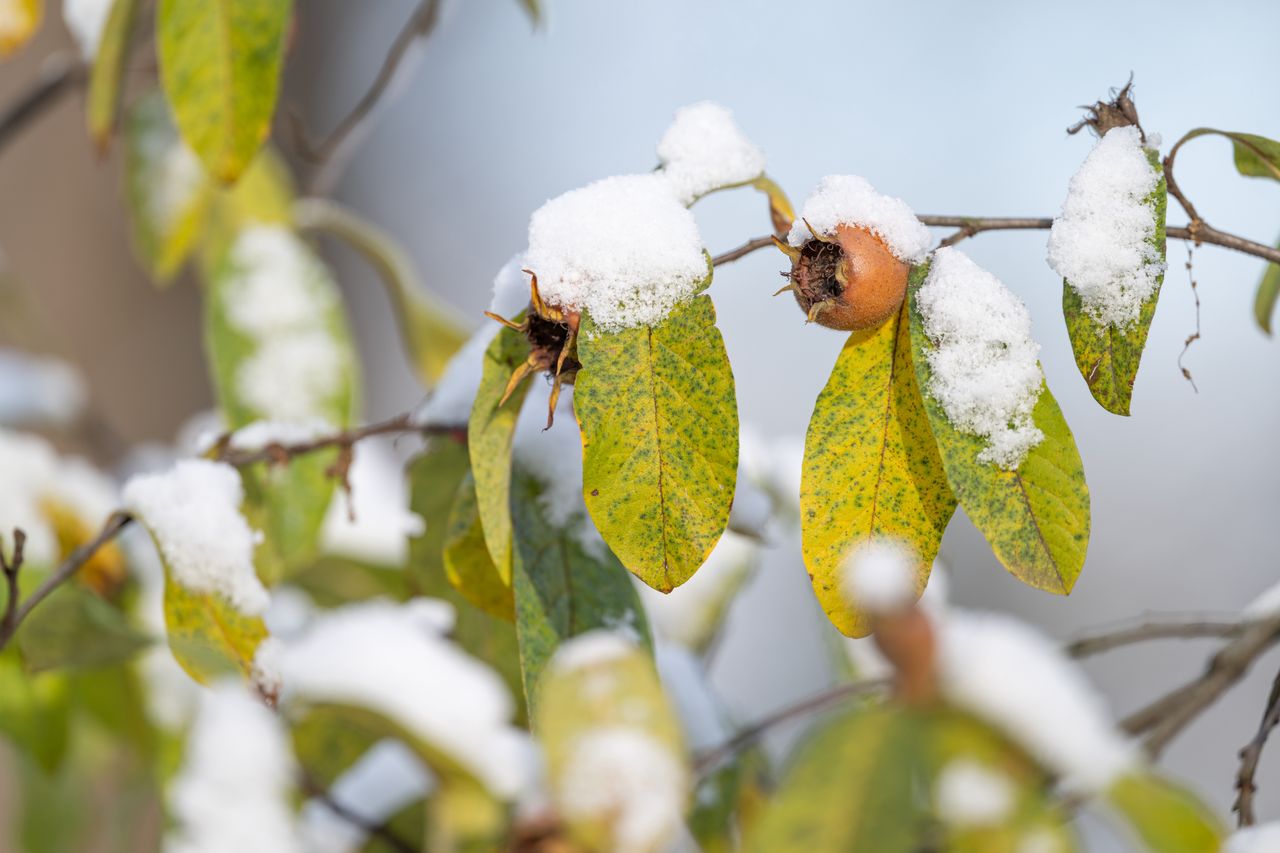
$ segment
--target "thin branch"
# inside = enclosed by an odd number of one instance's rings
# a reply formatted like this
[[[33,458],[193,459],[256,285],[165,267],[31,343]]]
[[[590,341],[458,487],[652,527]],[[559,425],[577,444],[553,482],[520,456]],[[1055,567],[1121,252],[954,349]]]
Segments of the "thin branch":
[[[876,680],[858,681],[840,684],[780,709],[743,729],[725,743],[711,749],[696,757],[694,763],[695,775],[702,776],[712,771],[723,762],[756,742],[772,727],[797,717],[817,711],[850,697],[870,694],[889,688],[889,680]]]
[[[55,104],[62,95],[85,84],[87,77],[85,66],[77,59],[66,53],[55,55],[46,60],[34,85],[20,95],[0,113],[0,149],[13,140],[25,126]]]
[[[1239,636],[1248,625],[1237,621],[1199,621],[1187,622],[1153,621],[1081,638],[1071,642],[1065,646],[1066,653],[1075,658],[1084,658],[1128,645],[1152,640],[1167,639],[1233,638]]]
[[[132,515],[118,510],[108,518],[100,532],[91,540],[73,551],[43,583],[20,604],[10,618],[7,613],[4,623],[0,627],[0,650],[6,646],[22,623],[38,605],[69,579],[103,547],[110,542],[133,521]]]
[[[365,832],[367,836],[379,839],[392,849],[404,853],[416,853],[420,848],[403,838],[385,823],[375,823],[364,818],[356,812],[337,801],[329,791],[313,776],[304,770],[300,775],[300,786],[306,794],[322,803],[338,817],[355,827]]]
[[[712,258],[712,266],[717,266],[737,260],[759,249],[773,245],[773,238],[768,236],[753,239],[734,249],[725,252]]]
[[[366,120],[397,78],[403,62],[416,42],[429,36],[439,23],[442,0],[422,0],[399,32],[392,44],[377,75],[369,88],[348,114],[341,120],[330,134],[318,143],[311,143],[297,113],[291,113],[290,117],[295,144],[302,158],[322,168],[313,179],[312,184],[321,195],[329,182],[328,177],[333,167],[331,161],[352,135]]]
[[[1174,164],[1177,152],[1191,137],[1184,135],[1172,147],[1163,160],[1163,169],[1168,194],[1176,199],[1182,207],[1191,221],[1192,227],[1202,228],[1207,227],[1193,205],[1181,190],[1174,176]]]
[[[1239,827],[1250,826],[1257,822],[1253,806],[1253,797],[1257,790],[1255,776],[1262,752],[1270,733],[1280,722],[1280,672],[1278,672],[1273,682],[1264,713],[1258,729],[1251,741],[1239,752],[1240,764],[1236,780],[1237,798],[1232,808],[1238,813]]]
[[[381,435],[417,433],[423,435],[437,435],[465,433],[465,426],[424,426],[415,422],[411,413],[403,413],[387,420],[323,436],[315,439],[292,443],[271,442],[261,448],[253,450],[237,450],[230,445],[231,434],[224,435],[216,445],[215,458],[237,468],[263,462],[286,464],[295,457],[330,448],[348,449],[361,440]]]
[[[0,543],[0,568],[3,572],[6,589],[6,602],[3,615],[0,619],[0,636],[7,636],[12,633],[16,625],[19,590],[19,573],[23,563],[26,535],[22,529],[14,527],[12,559],[6,556],[3,549],[3,543]]]

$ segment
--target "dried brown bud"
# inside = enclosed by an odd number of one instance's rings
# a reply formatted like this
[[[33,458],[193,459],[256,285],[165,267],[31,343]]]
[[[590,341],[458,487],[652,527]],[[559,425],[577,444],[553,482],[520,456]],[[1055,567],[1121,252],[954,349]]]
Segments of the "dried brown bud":
[[[1087,111],[1087,115],[1066,131],[1070,134],[1074,134],[1087,127],[1098,137],[1104,136],[1108,131],[1117,127],[1136,126],[1144,144],[1146,140],[1131,93],[1133,83],[1132,78],[1117,92],[1110,101],[1099,101],[1091,106],[1081,107]]]

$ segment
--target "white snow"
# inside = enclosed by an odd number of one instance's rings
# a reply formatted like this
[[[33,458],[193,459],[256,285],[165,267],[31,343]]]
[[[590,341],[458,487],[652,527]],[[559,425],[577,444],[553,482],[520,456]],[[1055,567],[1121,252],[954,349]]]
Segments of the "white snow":
[[[687,205],[711,191],[752,181],[764,173],[765,159],[764,153],[741,132],[729,110],[716,103],[706,101],[679,108],[674,121],[664,134],[656,149],[663,173],[681,202]]]
[[[285,227],[261,225],[247,228],[239,235],[231,251],[231,270],[222,292],[223,309],[229,324],[255,344],[255,351],[238,367],[234,382],[240,397],[263,419],[279,421],[304,421],[332,414],[344,377],[350,369],[349,358],[328,324],[339,300],[326,268],[316,259],[304,242]]]
[[[672,642],[690,648],[698,648],[708,641],[717,629],[735,595],[754,572],[760,560],[760,548],[754,541],[730,531],[726,531],[703,564],[688,581],[664,595],[642,583],[636,584],[649,616],[650,623],[658,635]]]
[[[635,654],[637,647],[633,640],[621,632],[604,629],[594,629],[571,638],[560,645],[553,656],[550,666],[555,671],[568,672],[602,666]]]
[[[949,700],[999,728],[1061,778],[1066,789],[1086,793],[1102,792],[1119,776],[1137,765],[1140,753],[1115,727],[1103,700],[1073,663],[1044,635],[1023,623],[999,614],[952,611],[939,627],[939,675],[941,688]]]
[[[163,97],[156,96],[140,100],[133,122],[137,172],[133,178],[140,191],[141,213],[152,230],[160,234],[169,234],[178,223],[179,217],[189,209],[207,183],[207,177],[198,157],[182,138],[170,119],[168,103]]]
[[[1280,616],[1280,581],[1265,590],[1259,595],[1242,610],[1242,617],[1249,621],[1263,621]]]
[[[999,824],[1010,815],[1015,804],[1015,789],[1009,777],[998,770],[969,759],[956,759],[948,763],[940,772],[935,782],[934,799],[938,815],[944,822],[961,827]]]
[[[335,426],[323,418],[310,418],[302,421],[275,421],[263,420],[255,421],[233,432],[229,437],[228,446],[239,451],[255,452],[274,444],[287,445],[309,442],[337,431]]]
[[[1223,853],[1277,853],[1280,849],[1280,822],[1271,822],[1239,830],[1229,836],[1223,849]]]
[[[65,22],[86,61],[92,63],[100,46],[104,31],[115,0],[63,0],[62,13]]]
[[[84,411],[88,396],[85,384],[80,374],[68,363],[60,359],[33,355],[9,348],[0,348],[0,424],[11,427],[52,425],[63,426],[72,424]]]
[[[859,679],[880,679],[892,677],[895,669],[884,657],[877,647],[874,637],[854,638],[845,637],[843,641],[850,663]],[[919,606],[936,622],[945,618],[949,604],[949,582],[947,570],[939,558],[934,560],[926,587],[919,600]]]
[[[134,476],[126,483],[123,494],[125,506],[147,526],[175,581],[194,592],[220,594],[236,608],[247,615],[262,615],[270,597],[254,571],[253,559],[256,536],[238,510],[244,495],[238,471],[226,464],[202,459],[185,459],[165,471]]]
[[[722,746],[731,738],[734,732],[701,660],[687,648],[670,643],[658,642],[655,647],[655,663],[665,691],[680,719],[686,745],[694,753]]]
[[[538,507],[549,525],[569,532],[588,555],[601,559],[608,551],[585,507],[583,492],[583,453],[580,434],[573,411],[573,386],[564,386],[558,401],[555,424],[549,429],[545,429],[546,415],[550,397],[550,385],[538,379],[533,382],[520,413],[513,441],[513,463],[538,481],[543,490],[537,498]]]
[[[1031,318],[1026,306],[997,279],[955,248],[937,249],[926,281],[916,294],[924,331],[935,347],[926,354],[932,375],[927,391],[939,402],[948,420],[960,431],[980,437],[987,443],[976,459],[1013,471],[1044,437],[1031,416],[1041,391],[1043,375],[1037,359],[1040,347],[1031,336]]]
[[[414,413],[414,421],[424,427],[453,427],[466,428],[482,377],[485,353],[501,327],[495,322],[491,322],[477,330],[451,359],[439,380],[426,399]]]
[[[296,771],[286,732],[278,718],[237,684],[226,683],[205,691],[187,742],[183,765],[170,787],[170,809],[178,825],[165,842],[166,853],[225,853],[232,850],[247,853],[287,853],[300,850],[289,800]]]
[[[402,567],[408,558],[410,537],[422,535],[425,526],[422,517],[409,510],[409,487],[402,462],[386,443],[366,440],[356,447],[349,475],[351,496],[338,490],[330,503],[321,533],[321,547],[324,552],[348,557],[383,566]],[[347,501],[352,503],[355,517],[353,522]]]
[[[608,849],[617,853],[642,853],[661,849],[664,843],[675,836],[682,824],[687,778],[683,767],[667,746],[640,730],[623,727],[600,727],[583,732],[570,745],[569,754],[555,792],[562,813],[568,821],[600,821],[608,824],[612,840]]]
[[[335,780],[329,789],[330,797],[349,812],[359,816],[363,827],[337,814],[321,800],[311,800],[303,807],[300,828],[304,849],[311,853],[354,853],[363,847],[368,838],[367,826],[377,826],[390,819],[404,808],[427,795],[433,787],[434,779],[415,754],[400,741],[387,739],[377,742]]]
[[[812,238],[811,227],[821,236],[834,236],[838,225],[858,226],[871,231],[881,238],[892,253],[902,261],[918,265],[927,257],[932,241],[928,228],[921,223],[903,200],[878,193],[863,177],[847,175],[833,175],[823,178],[818,187],[805,202],[799,219],[793,223],[788,238],[790,245],[799,247]]]
[[[861,609],[871,613],[889,613],[910,607],[916,600],[917,586],[915,566],[917,560],[908,545],[892,539],[878,538],[858,544],[845,558],[842,569],[843,590],[847,599]]]
[[[548,201],[531,216],[527,267],[537,276],[541,295],[547,303],[561,308],[586,311],[604,331],[657,324],[678,304],[694,296],[709,272],[701,238],[692,214],[680,203],[660,173],[606,178]]]
[[[1137,127],[1130,126],[1111,129],[1097,143],[1071,181],[1061,215],[1053,223],[1048,242],[1048,264],[1080,294],[1086,313],[1100,323],[1123,329],[1137,320],[1143,302],[1155,292],[1166,266],[1152,242],[1157,231],[1152,196],[1160,177],[1149,161]]]
[[[400,605],[378,600],[345,606],[317,618],[311,629],[282,650],[280,665],[284,683],[282,705],[286,707],[310,702],[346,704],[379,713],[460,763],[496,795],[510,800],[521,793],[531,773],[528,736],[511,725],[514,707],[509,691],[498,675],[443,637],[451,622],[451,609],[439,602],[419,599]]]

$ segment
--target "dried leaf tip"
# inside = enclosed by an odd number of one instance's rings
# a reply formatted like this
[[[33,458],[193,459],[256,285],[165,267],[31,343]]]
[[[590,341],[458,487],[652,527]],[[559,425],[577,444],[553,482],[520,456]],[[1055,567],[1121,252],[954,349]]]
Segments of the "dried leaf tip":
[[[1067,129],[1067,133],[1073,135],[1087,127],[1099,138],[1116,127],[1136,126],[1143,143],[1146,144],[1146,135],[1140,123],[1135,103],[1132,97],[1133,77],[1132,73],[1123,88],[1111,90],[1111,99],[1107,101],[1098,101],[1090,106],[1081,106],[1086,112],[1086,116]]]

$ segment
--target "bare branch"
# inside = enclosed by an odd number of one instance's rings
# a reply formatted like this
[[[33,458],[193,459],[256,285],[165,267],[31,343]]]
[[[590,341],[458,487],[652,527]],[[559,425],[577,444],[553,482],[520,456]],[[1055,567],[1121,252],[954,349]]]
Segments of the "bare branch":
[[[1239,752],[1240,764],[1236,780],[1237,798],[1232,808],[1238,813],[1239,827],[1250,826],[1257,822],[1253,807],[1253,798],[1256,791],[1255,776],[1262,752],[1270,733],[1280,722],[1280,672],[1278,672],[1273,682],[1264,713],[1257,732],[1248,744]]]
[[[748,241],[741,246],[723,253],[712,258],[712,266],[717,266],[737,260],[759,249],[773,245],[773,237],[760,237]]]
[[[420,848],[400,836],[385,823],[373,823],[339,802],[332,795],[313,775],[303,770],[300,776],[300,786],[307,795],[321,802],[339,818],[363,831],[370,837],[379,839],[392,849],[401,853],[416,853]]]
[[[1149,621],[1133,626],[1096,634],[1072,641],[1065,646],[1066,654],[1076,658],[1087,657],[1132,644],[1161,639],[1235,638],[1243,632],[1248,624],[1235,621],[1169,621],[1166,616],[1159,621]]]
[[[26,125],[56,103],[60,96],[84,85],[87,79],[86,69],[78,59],[67,53],[53,55],[46,60],[34,85],[20,95],[0,113],[0,150],[14,139]]]
[[[387,420],[343,431],[306,441],[291,443],[272,442],[259,449],[249,451],[234,449],[230,444],[231,434],[223,435],[216,445],[214,458],[238,468],[262,462],[286,464],[295,457],[330,448],[348,449],[361,440],[381,435],[417,433],[423,435],[466,434],[466,426],[423,426],[415,423],[411,413],[403,413]]]
[[[3,615],[0,619],[0,637],[11,634],[16,625],[19,590],[19,573],[23,563],[26,535],[21,528],[13,528],[13,539],[12,560],[5,553],[1,542],[0,545],[0,568],[3,572],[6,589],[6,602]]]

